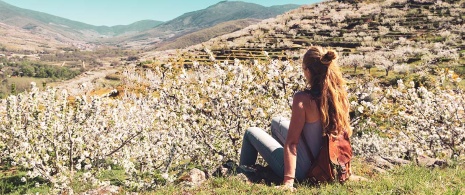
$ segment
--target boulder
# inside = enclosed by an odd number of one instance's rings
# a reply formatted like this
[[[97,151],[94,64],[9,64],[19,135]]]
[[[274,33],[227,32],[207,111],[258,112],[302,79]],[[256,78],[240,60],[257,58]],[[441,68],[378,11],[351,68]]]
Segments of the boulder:
[[[384,169],[393,169],[394,167],[394,165],[388,161],[383,158],[379,156],[374,156],[372,157],[367,157],[366,160],[368,162],[373,163],[374,166]]]
[[[180,177],[178,181],[180,185],[187,187],[195,187],[199,186],[204,182],[206,181],[206,176],[204,172],[196,168],[195,168],[191,170],[186,174],[181,177]]]
[[[228,160],[227,162],[220,166],[216,169],[212,171],[208,171],[210,172],[214,172],[212,174],[208,174],[216,177],[225,177],[230,176],[235,173],[237,172],[238,166],[234,161]]]
[[[233,177],[244,182],[248,182],[246,183],[250,182],[248,178],[245,174],[241,173],[238,174],[234,176]]]
[[[433,167],[440,166],[438,167],[446,166],[447,164],[447,162],[443,160],[433,158],[427,157],[429,156],[419,155],[416,160],[418,165],[428,167]]]
[[[382,174],[386,173],[387,171],[378,167],[373,165],[369,165],[369,167],[373,170],[371,171],[376,172]]]
[[[397,165],[402,165],[402,166],[410,164],[411,162],[407,160],[399,158],[391,157],[381,157],[386,160],[392,164]]]

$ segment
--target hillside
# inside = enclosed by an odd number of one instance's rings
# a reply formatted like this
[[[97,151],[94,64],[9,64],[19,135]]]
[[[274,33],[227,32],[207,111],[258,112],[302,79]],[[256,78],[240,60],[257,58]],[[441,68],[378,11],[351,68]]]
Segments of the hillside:
[[[207,28],[184,35],[177,37],[173,37],[163,42],[156,47],[157,51],[172,49],[181,49],[193,45],[207,41],[218,36],[234,32],[242,29],[253,24],[260,22],[262,20],[256,19],[242,19],[240,20],[236,20],[224,22],[216,25],[212,27]]]
[[[138,35],[126,37],[122,40],[114,40],[118,42],[124,41],[121,45],[128,47],[131,47],[139,44],[130,44],[138,41],[145,48],[150,48],[156,46],[166,40],[172,40],[173,37],[177,37],[192,33],[202,29],[211,27],[224,22],[242,19],[262,19],[271,18],[290,10],[299,7],[298,5],[288,5],[265,7],[257,4],[238,1],[223,1],[204,9],[187,13],[165,23],[160,25],[153,29],[138,34]]]
[[[144,31],[149,30],[163,23],[164,22],[152,20],[143,20],[141,21],[135,22],[131,24],[127,25],[119,25],[108,27],[112,30],[108,30],[116,35],[121,35],[127,33],[141,32]],[[104,27],[99,27],[102,28],[106,28]]]
[[[165,29],[171,31],[177,31],[194,28],[202,28],[209,27],[213,26],[222,22],[235,20],[247,18],[264,19],[274,17],[285,12],[300,7],[297,5],[288,5],[267,7],[252,3],[248,3],[239,1],[223,1],[211,6],[204,9],[192,12],[187,13],[180,16],[159,26],[158,29]]]
[[[55,34],[55,38],[46,34],[34,34],[27,30],[21,28],[0,23],[0,47],[4,47],[4,50],[11,51],[18,51],[16,50],[25,51],[35,51],[54,50],[65,47],[71,46],[63,42],[70,43],[72,40],[64,38],[58,34]],[[78,42],[75,43],[78,44]]]
[[[438,4],[434,1],[407,0],[393,0],[380,3],[361,3],[357,4],[349,3],[328,2],[305,6],[287,13],[251,26],[237,32],[219,37],[191,48],[200,51],[198,62],[209,61],[211,55],[202,51],[204,46],[210,48],[217,60],[233,59],[237,58],[241,60],[275,58],[299,58],[300,53],[309,45],[319,45],[332,47],[343,53],[362,53],[383,50],[391,50],[401,45],[426,49],[426,47],[432,48],[434,44],[448,51],[454,50],[456,54],[465,49],[465,33],[463,20],[465,14],[464,1],[444,1]],[[439,53],[435,50],[426,52]]]

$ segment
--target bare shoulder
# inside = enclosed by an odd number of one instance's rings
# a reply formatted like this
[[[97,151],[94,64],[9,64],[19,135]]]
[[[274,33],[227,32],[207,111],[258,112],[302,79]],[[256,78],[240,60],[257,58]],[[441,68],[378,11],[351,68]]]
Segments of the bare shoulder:
[[[295,92],[293,99],[294,97],[294,101],[303,102],[307,103],[308,102],[312,101],[311,95],[308,93],[304,91],[300,91],[296,93]]]
[[[294,96],[295,100],[297,98],[301,99],[299,98],[309,98],[309,94],[304,91],[300,91],[294,94]]]
[[[294,95],[293,104],[294,105],[303,110],[305,114],[305,121],[309,123],[311,123],[316,121],[320,119],[319,111],[318,108],[317,103],[313,97],[312,96],[312,95],[307,92],[303,91],[299,91],[301,92],[298,92]]]
[[[293,101],[299,105],[307,110],[307,109],[316,108],[316,102],[309,93],[304,91],[300,91],[300,92],[295,93]]]

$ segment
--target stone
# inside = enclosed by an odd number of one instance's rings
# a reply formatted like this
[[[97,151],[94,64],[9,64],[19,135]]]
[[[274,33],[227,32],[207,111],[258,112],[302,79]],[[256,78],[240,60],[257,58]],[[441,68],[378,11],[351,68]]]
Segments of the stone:
[[[448,165],[447,164],[447,162],[443,160],[433,158],[427,157],[429,156],[419,155],[416,160],[418,165],[428,167],[433,167],[440,166],[440,167]]]
[[[366,160],[366,161],[372,163],[376,166],[380,168],[387,169],[393,169],[394,167],[394,165],[388,161],[383,158],[379,156],[375,156],[371,157],[367,157]]]
[[[235,178],[245,182],[250,182],[248,178],[245,174],[241,173],[238,174],[234,176]]]
[[[374,171],[372,172],[377,172],[381,174],[383,174],[387,172],[387,171],[376,166],[370,165],[370,168]]]
[[[410,164],[411,162],[407,160],[399,158],[389,157],[382,157],[382,158],[395,165],[402,165],[402,166]]]
[[[212,173],[208,175],[210,176],[210,175],[214,177],[225,177],[230,176],[235,173],[237,173],[238,167],[239,167],[234,161],[228,160],[227,162],[220,166],[215,169],[212,170],[214,171],[209,171],[209,173]]]
[[[367,178],[360,176],[352,174],[349,178],[349,181],[354,181],[358,182],[363,181],[369,181]]]
[[[195,187],[199,186],[204,182],[206,181],[206,176],[204,172],[196,168],[193,169],[188,172],[188,173],[183,176],[179,178],[178,182],[182,185],[188,187]]]
[[[109,186],[103,186],[96,189],[91,190],[80,194],[84,195],[107,195],[120,194],[120,187],[112,185],[107,185]]]
[[[228,168],[222,167],[218,167],[218,168],[213,174],[214,177],[224,177],[228,175],[230,171]]]

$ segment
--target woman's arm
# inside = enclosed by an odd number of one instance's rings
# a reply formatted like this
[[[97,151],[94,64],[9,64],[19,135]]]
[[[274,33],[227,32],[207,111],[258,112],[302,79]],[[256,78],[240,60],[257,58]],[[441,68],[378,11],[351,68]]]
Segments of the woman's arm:
[[[294,181],[295,175],[296,163],[297,147],[302,130],[306,120],[305,114],[304,101],[306,99],[304,93],[298,93],[294,95],[293,102],[291,119],[289,129],[284,146],[284,176],[283,185],[292,185]]]

